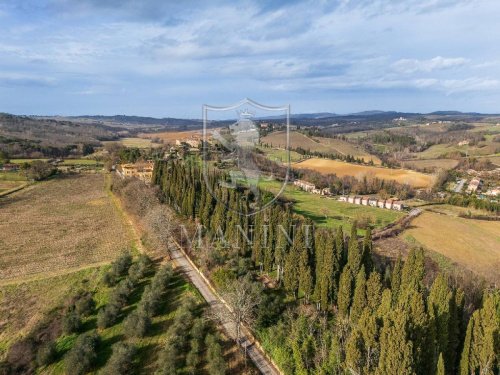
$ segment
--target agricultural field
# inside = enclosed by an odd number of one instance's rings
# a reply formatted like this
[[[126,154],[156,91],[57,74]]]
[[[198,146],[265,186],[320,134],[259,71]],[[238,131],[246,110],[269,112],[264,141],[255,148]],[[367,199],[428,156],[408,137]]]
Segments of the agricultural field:
[[[293,168],[300,169],[310,169],[325,174],[335,174],[340,177],[345,176],[353,176],[359,179],[365,176],[369,176],[387,180],[393,180],[401,183],[408,184],[416,188],[426,188],[431,186],[434,182],[434,176],[410,170],[402,169],[393,169],[362,165],[343,162],[335,160],[312,158],[301,162],[293,164]]]
[[[107,189],[104,174],[83,174],[74,176],[61,177],[33,185],[21,191],[0,199],[0,284],[17,280],[64,273],[92,265],[110,261],[120,252],[131,245],[131,237],[120,213],[115,206]]]
[[[435,159],[446,158],[448,155],[459,152],[463,154],[467,154],[470,156],[482,156],[495,154],[500,150],[500,146],[491,140],[489,141],[483,141],[479,142],[477,146],[470,146],[468,145],[458,146],[458,144],[440,144],[434,145],[430,147],[424,151],[417,154],[416,155],[418,159]]]
[[[259,150],[261,150],[267,157],[269,159],[276,162],[281,163],[286,163],[288,158],[287,151],[283,149],[270,148],[264,147],[260,147]],[[304,159],[304,156],[303,156],[298,153],[294,151],[290,151],[290,162],[296,162],[300,161]]]
[[[435,171],[441,169],[449,170],[455,168],[459,164],[459,160],[453,159],[424,159],[422,160],[412,160],[404,161],[401,163],[403,167],[421,170]]]
[[[189,139],[193,137],[202,137],[202,130],[192,130],[190,131],[174,131],[170,132],[148,133],[140,133],[138,136],[142,139],[160,139],[166,144],[175,144],[175,140],[184,140]]]
[[[122,138],[117,142],[120,143],[125,147],[134,148],[149,148],[160,147],[163,145],[158,143],[154,143],[151,139],[136,137],[129,137],[127,138]],[[102,142],[105,145],[111,143],[115,143],[118,141],[106,141]]]
[[[375,164],[380,164],[380,160],[375,156],[369,154],[361,148],[361,147],[339,139],[319,137],[309,137],[301,133],[291,130],[289,139],[290,141],[290,148],[294,149],[299,147],[312,152],[333,153],[344,155],[351,155],[357,158],[361,158],[368,162],[372,159]],[[282,148],[286,148],[286,133],[282,131],[271,133],[261,139],[261,144],[266,144],[273,147]]]
[[[338,201],[334,198],[328,198],[306,192],[294,186],[289,184],[283,193],[283,197],[294,202],[293,208],[296,213],[301,214],[312,219],[318,226],[333,227],[338,227],[342,225],[344,230],[350,230],[351,223],[355,220],[359,222],[368,222],[375,228],[381,228],[391,223],[404,216],[405,214],[401,212],[358,205]],[[265,181],[259,185],[264,189],[270,191],[275,194],[281,189],[281,183],[274,181]],[[364,235],[364,231],[360,229],[359,233]]]
[[[27,183],[27,178],[18,172],[4,172],[0,171],[0,197],[4,193],[6,193],[12,190],[20,187]]]
[[[498,271],[500,267],[500,222],[468,219],[442,213],[430,212],[425,212],[412,221],[411,227],[401,234],[402,238],[422,245],[426,248],[444,256],[456,263],[488,279],[498,283],[500,279]]]

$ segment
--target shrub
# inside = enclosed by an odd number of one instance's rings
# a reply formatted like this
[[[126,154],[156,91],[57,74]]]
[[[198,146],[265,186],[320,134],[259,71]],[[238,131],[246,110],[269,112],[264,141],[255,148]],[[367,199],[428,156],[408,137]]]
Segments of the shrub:
[[[147,332],[151,325],[151,319],[146,310],[141,306],[140,306],[127,317],[124,323],[124,328],[125,334],[129,337],[136,337],[141,338],[145,336]]]
[[[157,365],[158,369],[155,374],[158,375],[173,375],[177,374],[177,369],[179,362],[177,361],[178,353],[176,346],[174,346],[171,340],[166,343],[164,349],[160,353],[158,359]]]
[[[120,307],[114,304],[108,304],[98,312],[97,319],[97,323],[98,327],[102,329],[112,326],[116,322],[120,312]]]
[[[220,345],[218,341],[214,336],[209,334],[206,338],[207,350],[207,360],[208,364],[207,368],[210,375],[224,375],[226,372],[226,365],[222,355],[222,350]]]
[[[120,307],[120,308],[124,306],[133,290],[134,285],[132,281],[127,277],[126,279],[122,280],[112,292],[110,298],[110,303]]]
[[[81,320],[78,314],[77,313],[74,309],[69,309],[64,316],[63,319],[62,326],[63,324],[63,332],[67,334],[78,332],[81,327]]]
[[[119,277],[127,273],[132,263],[132,256],[127,252],[121,255],[118,259],[113,262],[110,270],[103,276],[103,281],[106,285],[111,286],[115,285]]]
[[[103,372],[108,375],[125,375],[133,373],[133,358],[135,355],[137,350],[135,346],[126,343],[118,342],[112,346],[113,352]]]
[[[99,336],[95,332],[84,334],[78,337],[73,347],[66,356],[65,361],[65,365],[68,373],[76,375],[82,375],[89,371],[97,358],[97,350],[100,340]]]
[[[53,362],[55,358],[57,353],[56,348],[54,342],[51,341],[44,344],[39,348],[37,353],[36,360],[38,366],[45,366]]]
[[[75,302],[75,310],[78,315],[83,316],[87,316],[91,314],[94,310],[95,308],[95,302],[91,294],[86,294],[81,297]]]

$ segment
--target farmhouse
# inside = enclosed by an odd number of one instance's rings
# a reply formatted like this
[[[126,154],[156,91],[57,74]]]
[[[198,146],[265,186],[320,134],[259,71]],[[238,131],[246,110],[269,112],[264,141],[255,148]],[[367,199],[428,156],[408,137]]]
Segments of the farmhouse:
[[[476,192],[481,189],[480,188],[482,184],[482,180],[476,177],[471,180],[466,190],[467,192],[467,193],[471,194]]]
[[[348,197],[346,196],[340,196],[338,200],[342,202],[346,202],[348,201]]]
[[[458,144],[458,146],[470,145],[469,144],[469,140],[462,140],[464,141],[460,141]]]
[[[361,204],[364,205],[366,205],[367,207],[369,200],[369,198],[367,197],[363,197],[361,200]]]
[[[379,200],[377,204],[378,207],[381,208],[385,208],[385,201],[383,200]]]
[[[357,197],[353,196],[349,196],[351,197],[348,197],[348,203],[352,203],[353,205],[355,202],[355,198]]]
[[[369,205],[373,207],[377,207],[377,205],[378,199],[372,198],[370,198],[368,202]]]
[[[146,162],[140,162],[132,164],[133,163],[123,164],[117,167],[117,172],[123,177],[135,177],[147,183],[151,183],[154,165],[153,161],[148,161]]]
[[[360,197],[355,197],[354,200],[354,204],[361,204],[361,202],[362,198]]]
[[[17,171],[19,170],[19,166],[18,164],[6,163],[7,164],[3,164],[3,165],[0,169],[4,171]]]

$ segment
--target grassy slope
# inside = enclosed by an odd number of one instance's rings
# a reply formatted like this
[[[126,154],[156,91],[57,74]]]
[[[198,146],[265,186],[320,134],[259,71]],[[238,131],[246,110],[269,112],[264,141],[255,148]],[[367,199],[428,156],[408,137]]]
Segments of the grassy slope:
[[[389,180],[394,180],[401,183],[406,183],[416,187],[427,187],[432,185],[433,181],[433,176],[409,170],[401,169],[394,169],[375,167],[349,163],[333,160],[316,158],[312,158],[293,165],[294,168],[315,170],[321,173],[333,173],[341,177],[347,175],[353,176],[359,178],[366,176],[372,175],[379,178]]]
[[[403,238],[408,237],[415,240],[429,249],[445,256],[455,262],[477,273],[499,281],[498,272],[500,265],[500,222],[465,219],[450,215],[431,212],[425,212],[413,221],[411,227],[402,234]]]
[[[350,230],[350,222],[354,219],[358,219],[364,216],[371,217],[376,228],[383,227],[405,215],[400,212],[340,202],[335,199],[330,199],[322,197],[318,195],[305,192],[289,184],[284,193],[284,197],[295,202],[293,206],[295,212],[310,218],[315,221],[318,225],[328,227],[337,227],[342,225],[345,230]],[[265,189],[275,193],[279,191],[281,184],[275,181],[261,182],[261,186]],[[360,230],[360,233],[364,232]]]
[[[343,140],[320,137],[315,137],[311,138],[299,132],[291,131],[290,134],[290,148],[296,148],[300,147],[306,150],[328,153],[335,153],[343,155],[347,155],[348,154],[365,159],[367,162],[373,160],[375,164],[380,164],[380,160],[375,156],[369,154],[359,147]],[[286,133],[281,131],[271,133],[261,139],[261,143],[266,144],[273,145],[273,147],[280,147],[284,148],[286,144]]]

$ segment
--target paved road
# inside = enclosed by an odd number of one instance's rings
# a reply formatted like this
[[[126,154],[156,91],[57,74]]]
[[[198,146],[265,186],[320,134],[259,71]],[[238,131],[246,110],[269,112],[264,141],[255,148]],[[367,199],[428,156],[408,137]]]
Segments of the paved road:
[[[214,310],[221,309],[227,309],[226,305],[223,304],[218,297],[207,284],[207,283],[185,256],[173,242],[169,249],[171,257],[176,266],[182,270]],[[243,348],[247,345],[247,354],[262,374],[269,375],[279,375],[279,373],[265,356],[263,352],[255,345],[253,345],[249,338],[242,333],[242,338],[240,338],[240,344]],[[235,325],[230,322],[222,322],[223,325],[226,331],[231,338],[236,341],[236,332]]]

